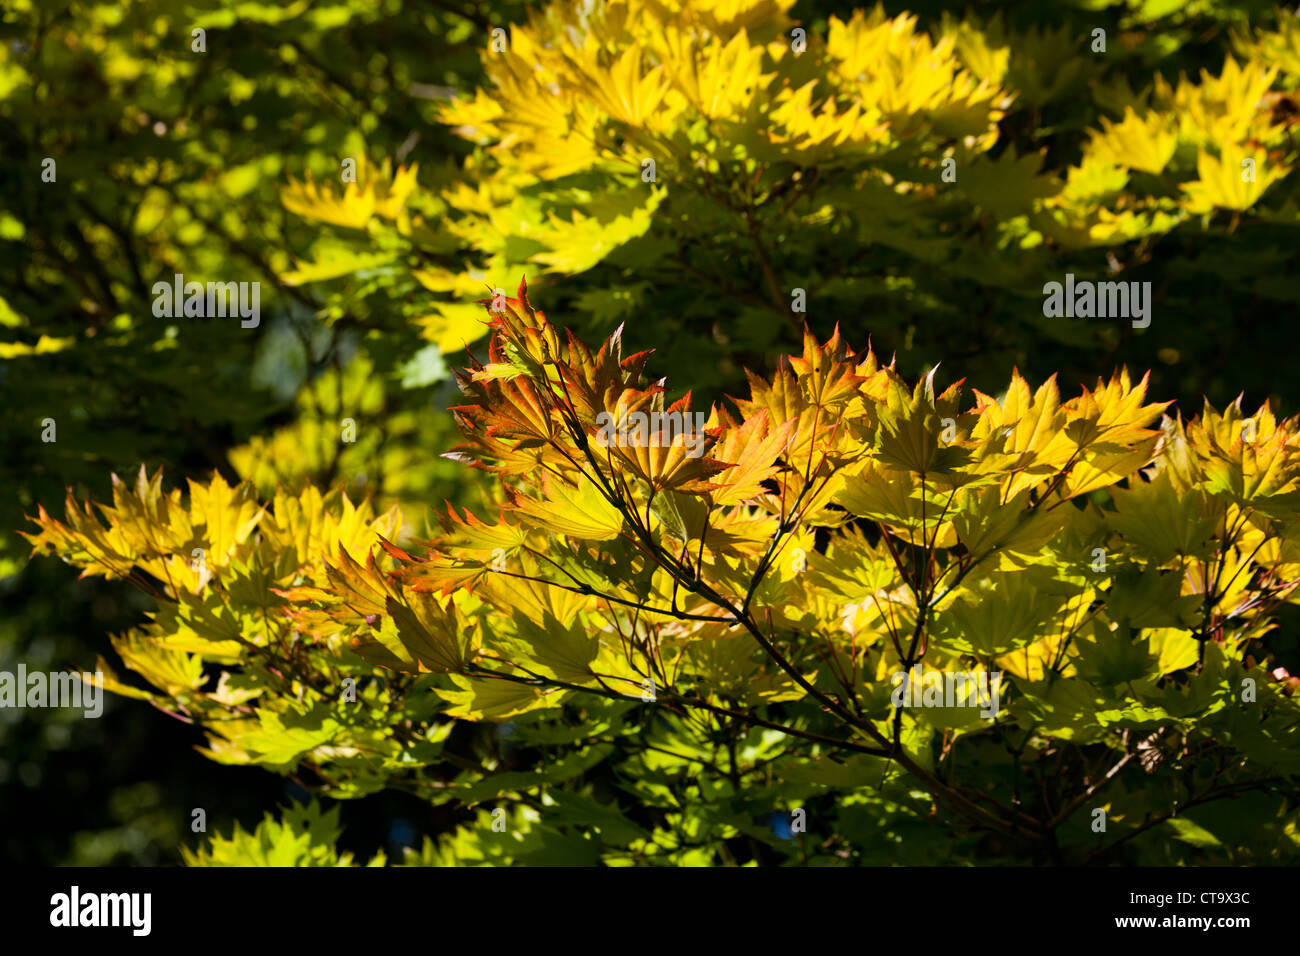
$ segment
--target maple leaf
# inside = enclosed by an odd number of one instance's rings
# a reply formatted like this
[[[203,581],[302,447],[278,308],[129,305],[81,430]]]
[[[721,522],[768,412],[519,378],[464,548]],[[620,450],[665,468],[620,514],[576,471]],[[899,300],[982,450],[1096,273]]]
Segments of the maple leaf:
[[[375,214],[392,220],[397,217],[411,192],[415,189],[418,166],[399,167],[395,175],[391,171],[390,161],[385,160],[377,170],[362,156],[357,159],[354,180],[344,183],[340,194],[333,183],[316,185],[309,172],[303,181],[290,180],[289,186],[282,190],[281,200],[285,208],[298,215],[351,229],[363,229]]]
[[[1221,156],[1217,158],[1204,148],[1199,151],[1197,162],[1198,180],[1181,184],[1182,189],[1187,195],[1184,204],[1189,213],[1204,214],[1220,208],[1241,212],[1250,209],[1273,183],[1285,177],[1291,171],[1289,167],[1273,159],[1262,149],[1250,149],[1227,142],[1222,149]]]
[[[520,516],[533,527],[583,540],[606,541],[618,537],[624,525],[623,514],[602,496],[593,483],[584,477],[572,486],[545,474],[542,483],[543,495],[540,500],[521,495],[516,495],[509,506],[511,512]]]
[[[837,323],[831,338],[821,345],[805,326],[804,333],[804,350],[801,357],[790,356],[790,364],[809,403],[814,406],[832,412],[843,410],[859,397],[860,385],[869,378],[859,373],[859,363],[853,361],[854,355],[843,342]]]
[[[881,427],[877,441],[879,460],[892,467],[918,473],[950,474],[970,457],[967,450],[955,444],[942,441],[944,419],[955,420],[958,414],[957,403],[960,392],[960,383],[953,384],[942,395],[934,396],[933,381],[937,366],[918,385],[909,399],[892,390],[886,404],[880,411]]]
[[[473,638],[474,632],[458,620],[454,603],[443,604],[427,593],[414,592],[402,600],[389,596],[386,601],[385,610],[393,622],[402,646],[421,671],[463,673],[475,656],[476,644]]]
[[[712,494],[715,505],[727,505],[738,504],[759,494],[765,489],[763,483],[776,474],[780,468],[778,461],[788,445],[794,422],[788,421],[776,427],[771,427],[769,413],[763,409],[737,424],[724,412],[720,412],[722,436],[711,452],[713,460],[734,466],[723,472],[715,482],[716,489]]]
[[[647,482],[652,489],[707,493],[712,488],[707,479],[733,466],[705,455],[716,442],[716,427],[696,428],[689,392],[664,410],[658,394],[640,393],[633,408],[621,403],[611,413],[607,427],[595,434],[596,444],[605,454],[632,475]],[[627,427],[633,414],[650,417],[637,421],[638,426],[648,421],[648,428]],[[681,424],[680,429],[674,426],[674,421]]]
[[[1103,132],[1095,133],[1087,151],[1094,160],[1139,170],[1153,174],[1160,174],[1173,156],[1178,140],[1178,126],[1176,117],[1161,112],[1152,112],[1140,117],[1131,106],[1126,109],[1121,123],[1113,123],[1102,116]]]

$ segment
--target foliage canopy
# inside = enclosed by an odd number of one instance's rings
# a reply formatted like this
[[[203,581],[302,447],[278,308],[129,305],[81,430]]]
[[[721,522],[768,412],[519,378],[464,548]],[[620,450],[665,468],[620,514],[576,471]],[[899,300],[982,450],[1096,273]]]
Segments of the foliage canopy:
[[[961,15],[887,5],[838,16],[790,0],[441,4],[427,11],[349,0],[318,8],[257,2],[213,11],[176,0],[160,12],[78,3],[59,16],[21,2],[3,20],[25,39],[0,45],[0,120],[8,141],[0,190],[0,271],[1,372],[14,400],[0,417],[10,524],[35,512],[31,544],[98,579],[133,582],[149,599],[147,621],[113,634],[109,686],[203,728],[212,761],[269,768],[324,796],[348,800],[394,790],[450,812],[447,831],[396,862],[444,863],[1293,862],[1297,853],[1295,643],[1297,420],[1274,412],[1295,395],[1291,354],[1251,317],[1300,300],[1295,249],[1300,18],[1285,9],[1132,1],[1088,11],[1010,3]],[[311,803],[185,854],[189,863],[349,864],[336,812]],[[148,290],[175,273],[266,282],[264,327],[155,319]],[[1153,327],[1045,317],[1043,286],[1069,276],[1154,283]],[[918,666],[931,673],[1001,673],[1001,706],[990,720],[961,691],[952,706],[894,707],[895,680]],[[607,430],[645,417],[703,423],[700,434]],[[1230,356],[1250,356],[1250,386],[1272,396],[1249,415]],[[525,273],[562,327],[502,286]],[[0,575],[23,568],[16,539],[0,539]],[[58,184],[31,185],[47,155],[59,161]],[[189,50],[190,20],[211,32],[204,55]],[[46,416],[59,420],[58,443],[36,441]],[[967,377],[943,390],[934,361]]]
[[[1064,401],[1052,379],[1034,389],[1016,374],[1001,397],[934,388],[933,374],[911,386],[874,355],[813,337],[768,380],[752,376],[749,398],[708,410],[703,455],[691,457],[683,433],[610,441],[601,418],[692,411],[689,394],[668,405],[664,383],[646,377],[647,354],[624,355],[619,332],[593,350],[532,307],[523,284],[493,317],[489,360],[463,372],[457,456],[500,480],[502,504],[490,521],[450,507],[441,533],[420,548],[397,545],[397,516],[311,489],[259,504],[251,487],[191,483],[188,498],[141,471],[134,489],[117,482],[111,508],[68,503],[65,523],[41,513],[33,545],[100,575],[141,578],[159,600],[152,622],[113,641],[119,656],[154,689],[109,685],[203,724],[213,760],[313,771],[323,793],[347,798],[401,785],[431,801],[489,804],[518,789],[540,792],[516,827],[541,830],[607,862],[725,860],[741,835],[802,859],[861,854],[852,837],[870,822],[883,832],[942,808],[928,842],[984,839],[981,852],[1078,861],[1101,856],[1158,820],[1173,834],[1231,857],[1270,862],[1296,853],[1297,681],[1275,679],[1266,668],[1273,614],[1300,584],[1300,420],[1277,421],[1266,404],[1246,419],[1238,403],[1183,422],[1123,371]],[[941,706],[895,706],[891,677],[916,669],[1003,674],[1006,702],[990,715],[972,706],[974,688]],[[526,771],[471,767],[445,778],[456,721],[509,721],[519,745],[540,750]],[[1229,848],[1201,834],[1192,808],[1243,793],[1270,819],[1247,845]],[[825,795],[827,815],[795,846],[747,818]],[[582,773],[617,759],[625,792],[607,803],[584,791]],[[1106,843],[1080,818],[1097,807],[1114,822]],[[474,830],[453,840],[490,840]]]

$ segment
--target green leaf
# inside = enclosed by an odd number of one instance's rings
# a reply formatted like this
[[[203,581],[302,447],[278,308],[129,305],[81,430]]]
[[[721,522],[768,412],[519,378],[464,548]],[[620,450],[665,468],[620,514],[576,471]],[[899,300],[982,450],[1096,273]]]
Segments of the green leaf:
[[[407,389],[426,387],[447,377],[448,371],[442,356],[442,349],[435,343],[421,349],[401,367],[401,385]]]

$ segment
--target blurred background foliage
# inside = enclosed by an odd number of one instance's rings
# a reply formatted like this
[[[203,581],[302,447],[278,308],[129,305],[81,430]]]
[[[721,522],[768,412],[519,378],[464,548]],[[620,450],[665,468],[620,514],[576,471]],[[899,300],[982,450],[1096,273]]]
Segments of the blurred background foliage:
[[[131,474],[141,461],[166,467],[169,480],[219,470],[229,478],[253,477],[268,491],[278,478],[347,481],[353,493],[404,494],[416,501],[458,496],[459,469],[437,457],[451,442],[446,379],[411,361],[424,344],[402,319],[358,311],[322,319],[323,299],[279,279],[312,236],[279,202],[283,178],[366,152],[454,163],[471,149],[433,119],[436,97],[479,80],[479,52],[490,20],[521,16],[522,4],[374,2],[288,3],[163,2],[144,4],[15,0],[0,18],[0,311],[1,332],[0,411],[0,670],[91,667],[97,653],[111,654],[106,635],[139,619],[147,602],[129,588],[76,578],[73,569],[49,561],[26,564],[27,547],[14,533],[39,503],[58,510],[68,488],[103,496],[112,472]],[[14,864],[177,862],[191,807],[206,807],[210,831],[253,822],[287,792],[281,780],[213,765],[191,749],[202,738],[192,729],[135,703],[108,698],[104,716],[91,722],[61,711],[0,710],[0,815],[13,823],[0,838],[0,859]],[[259,281],[261,324],[153,317],[151,285],[178,272],[195,281]],[[276,430],[290,423],[320,431],[328,417],[332,439],[328,453],[308,441],[277,444]],[[251,449],[264,447],[292,473],[281,477],[255,461]],[[355,419],[357,442],[340,445],[338,422]],[[41,182],[44,158],[56,160],[56,182]],[[56,442],[40,441],[45,418],[55,419]],[[193,51],[195,28],[205,30],[205,53]],[[377,810],[373,826],[385,827],[392,814]]]
[[[144,597],[44,559],[30,564],[16,531],[39,504],[58,513],[67,488],[105,500],[111,473],[165,465],[169,482],[213,472],[254,481],[262,492],[311,480],[401,503],[417,534],[429,505],[474,502],[483,490],[440,454],[452,444],[450,371],[481,331],[474,301],[528,273],[535,303],[595,341],[623,321],[630,346],[660,350],[660,365],[708,398],[736,392],[745,367],[769,368],[805,320],[824,337],[837,322],[856,345],[871,342],[911,377],[942,359],[946,375],[992,391],[1015,364],[1034,382],[1058,372],[1066,393],[1121,364],[1152,373],[1151,395],[1197,410],[1203,393],[1220,406],[1245,388],[1250,406],[1269,398],[1283,415],[1297,411],[1293,352],[1275,320],[1300,301],[1294,173],[1227,208],[1180,188],[1203,174],[1197,130],[1232,119],[1226,57],[1271,71],[1232,141],[1208,145],[1212,157],[1256,148],[1275,172],[1293,164],[1300,36],[1294,16],[1263,2],[884,3],[880,16],[915,15],[913,46],[934,37],[946,68],[1006,92],[948,130],[921,108],[876,137],[867,121],[846,124],[853,149],[800,161],[807,140],[765,160],[741,123],[718,137],[705,128],[601,121],[611,149],[565,170],[563,149],[519,136],[546,120],[499,85],[517,55],[492,53],[492,30],[536,18],[537,35],[605,22],[601,2],[535,7],[506,2],[367,0],[115,3],[9,0],[0,19],[0,386],[0,670],[85,667],[148,608]],[[7,863],[176,863],[193,807],[207,808],[209,832],[252,826],[278,801],[301,797],[292,783],[203,760],[197,730],[112,697],[98,722],[59,711],[0,711],[0,814],[8,821],[0,856]],[[1152,326],[1043,319],[1040,286],[1065,274],[1152,282],[1157,297]],[[262,322],[155,318],[151,286],[178,273],[193,281],[260,281]],[[347,804],[340,847],[413,846],[452,823],[397,793]],[[770,2],[748,32],[755,43],[778,39],[789,19],[808,29],[808,71],[847,4]],[[713,184],[661,162],[656,184],[642,181],[636,128],[699,152]],[[1179,128],[1171,153],[1149,171],[1125,164],[1170,142],[1166,120]],[[742,203],[781,186],[782,179],[816,186],[791,188],[748,219]],[[856,810],[862,846],[874,839],[875,806],[865,796]],[[707,18],[714,5],[685,2],[655,16]],[[344,158],[359,160],[358,189],[346,194],[337,176]],[[806,315],[781,309],[796,286],[809,293]],[[1129,108],[1159,117],[1141,130],[1123,127]],[[943,189],[943,157],[957,157],[957,183]],[[1089,51],[1094,29],[1106,30],[1106,53]],[[513,109],[494,131],[493,98]],[[45,419],[54,419],[58,441],[41,441]],[[344,419],[355,421],[356,442],[341,441]],[[41,181],[44,159],[55,160],[56,181]]]

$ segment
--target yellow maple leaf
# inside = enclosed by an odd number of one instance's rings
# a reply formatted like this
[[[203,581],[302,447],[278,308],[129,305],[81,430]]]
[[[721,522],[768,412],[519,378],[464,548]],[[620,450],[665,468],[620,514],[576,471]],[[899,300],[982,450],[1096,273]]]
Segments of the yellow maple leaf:
[[[1233,144],[1225,144],[1219,159],[1203,148],[1198,153],[1198,180],[1182,184],[1181,188],[1188,194],[1183,203],[1184,207],[1193,214],[1209,213],[1218,208],[1240,211],[1248,210],[1259,199],[1272,183],[1282,178],[1289,172],[1289,168],[1270,160],[1267,153],[1259,148],[1249,149]]]
[[[1092,160],[1155,174],[1161,173],[1174,154],[1178,139],[1178,123],[1176,115],[1154,112],[1140,117],[1132,107],[1127,107],[1122,122],[1114,123],[1104,117],[1101,120],[1102,132],[1094,132],[1087,154]]]
[[[401,211],[407,199],[416,186],[417,165],[399,167],[394,177],[391,172],[390,160],[386,160],[376,169],[363,157],[357,157],[354,180],[343,182],[341,190],[332,183],[316,184],[309,172],[303,181],[290,180],[289,185],[281,190],[281,203],[292,212],[304,217],[348,228],[363,229],[375,214],[394,220]]]

